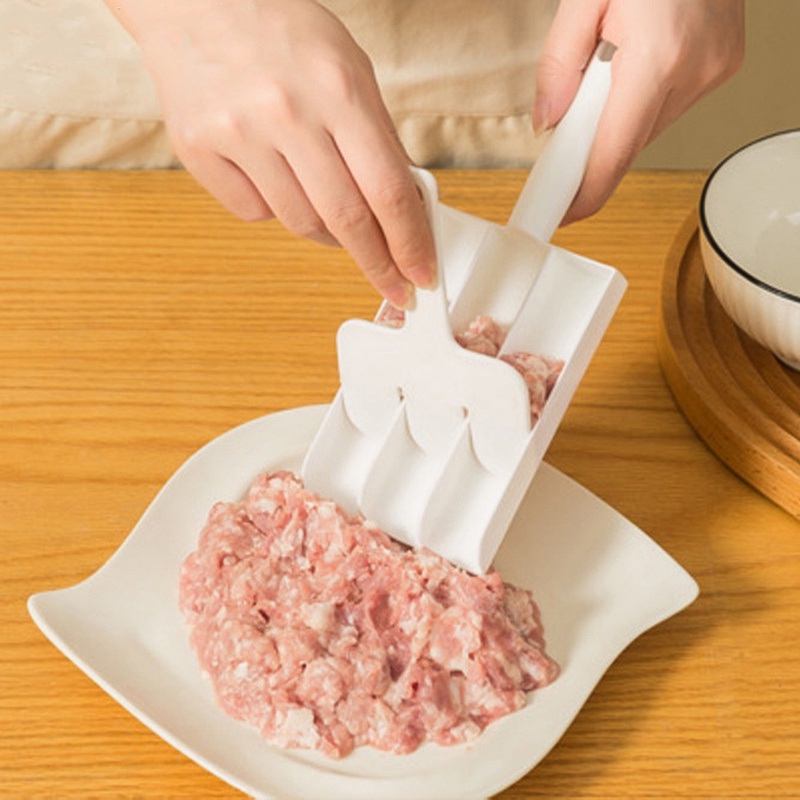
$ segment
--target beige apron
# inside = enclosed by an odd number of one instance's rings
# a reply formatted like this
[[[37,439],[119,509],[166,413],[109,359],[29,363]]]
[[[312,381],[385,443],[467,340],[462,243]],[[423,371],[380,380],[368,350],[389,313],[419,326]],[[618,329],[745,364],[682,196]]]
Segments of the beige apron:
[[[415,163],[428,166],[528,166],[538,150],[530,125],[536,60],[559,0],[324,0],[373,60],[383,95],[403,142]],[[163,127],[153,84],[143,67],[136,46],[100,0],[2,0],[0,7],[0,168],[158,168],[178,165]]]

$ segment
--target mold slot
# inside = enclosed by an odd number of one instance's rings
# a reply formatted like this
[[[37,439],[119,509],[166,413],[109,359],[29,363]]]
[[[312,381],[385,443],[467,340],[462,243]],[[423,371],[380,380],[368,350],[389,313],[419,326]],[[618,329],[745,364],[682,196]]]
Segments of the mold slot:
[[[469,428],[465,425],[439,479],[430,497],[430,501],[421,522],[420,542],[471,572],[483,573],[489,565],[481,563],[482,539],[501,499],[509,476],[505,475],[493,475],[484,469],[476,459],[471,445]]]
[[[546,259],[549,247],[520,231],[496,225],[492,225],[474,256],[474,263],[469,278],[462,291],[452,304],[450,316],[454,331],[464,330],[478,315],[488,315],[503,327],[511,327],[537,280],[541,265]]]
[[[357,513],[359,509],[359,496],[377,452],[375,437],[365,436],[353,423],[345,409],[341,390],[336,396],[309,450],[302,469],[304,482],[325,497],[335,497],[342,507],[350,513]],[[334,470],[330,465],[337,465]]]
[[[422,544],[420,537],[421,519],[430,501],[431,494],[439,483],[453,450],[453,443],[459,439],[461,424],[452,434],[449,441],[442,439],[435,448],[426,450],[414,439],[409,425],[408,404],[403,404],[370,466],[368,475],[359,499],[360,508],[368,519],[378,519],[389,534],[413,546]],[[398,473],[397,465],[402,465],[402,473]]]
[[[603,303],[611,278],[609,269],[599,269],[595,263],[557,248],[552,248],[534,286],[509,332],[500,354],[525,351],[569,361],[585,337],[599,306]]]
[[[448,299],[452,305],[461,293],[469,280],[475,263],[476,255],[488,231],[493,227],[493,223],[477,218],[440,203],[437,207],[439,224],[439,233],[442,243],[440,268],[444,275]]]

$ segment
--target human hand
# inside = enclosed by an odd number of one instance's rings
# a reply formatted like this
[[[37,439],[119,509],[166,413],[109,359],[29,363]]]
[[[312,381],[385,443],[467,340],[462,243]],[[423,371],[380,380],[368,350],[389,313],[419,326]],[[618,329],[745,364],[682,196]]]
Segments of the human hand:
[[[171,141],[182,163],[206,189],[241,219],[256,221],[277,217],[293,233],[327,244],[345,246],[375,288],[397,307],[409,303],[413,285],[428,286],[435,280],[435,251],[424,207],[409,170],[409,161],[382,101],[370,61],[336,17],[311,0],[108,0],[110,7],[136,39],[155,82]]]
[[[612,85],[589,159],[583,183],[562,225],[593,214],[606,202],[640,151],[698,100],[718,86],[738,70],[744,58],[744,0],[562,0],[545,43],[537,73],[537,94],[533,114],[534,127],[538,132],[554,126],[565,113],[577,91],[584,68],[601,38],[618,46],[612,64]]]

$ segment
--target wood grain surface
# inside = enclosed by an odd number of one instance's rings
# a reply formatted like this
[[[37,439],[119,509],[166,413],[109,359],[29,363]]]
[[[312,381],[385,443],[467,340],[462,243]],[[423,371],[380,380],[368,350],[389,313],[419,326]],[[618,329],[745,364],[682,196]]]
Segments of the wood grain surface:
[[[231,427],[267,412],[329,400],[337,387],[333,333],[349,316],[371,316],[379,301],[345,254],[295,239],[273,223],[245,224],[229,216],[184,173],[74,173],[0,172],[0,796],[12,798],[234,798],[240,795],[173,749],[127,713],[49,644],[27,615],[25,600],[34,592],[72,585],[97,569],[118,547],[163,482],[201,445]],[[601,214],[557,233],[557,243],[622,270],[631,285],[546,457],[632,520],[687,568],[700,583],[701,596],[689,609],[642,636],[611,667],[565,736],[538,767],[498,796],[504,800],[539,798],[800,798],[800,523],[721,464],[680,413],[660,372],[657,343],[661,274],[670,246],[699,196],[702,174],[638,173],[629,175]],[[439,172],[444,201],[497,221],[505,220],[526,176],[520,172]]]
[[[800,373],[784,365],[768,350],[757,343],[735,325],[719,303],[706,277],[699,242],[697,213],[692,212],[676,237],[665,264],[661,293],[661,323],[658,337],[660,358],[665,377],[682,411],[701,437],[723,462],[757,489],[796,517],[800,518]]]

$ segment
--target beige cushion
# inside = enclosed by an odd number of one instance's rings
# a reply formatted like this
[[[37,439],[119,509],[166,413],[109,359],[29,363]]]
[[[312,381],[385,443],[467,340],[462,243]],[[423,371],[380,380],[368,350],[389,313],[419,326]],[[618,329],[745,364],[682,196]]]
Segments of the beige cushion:
[[[536,58],[558,0],[325,0],[373,59],[385,100],[412,160],[427,166],[525,166],[533,161],[537,148],[530,124]],[[0,7],[0,168],[156,168],[178,166],[161,121],[155,90],[132,40],[99,0],[49,0],[44,4],[27,0],[2,0]]]

